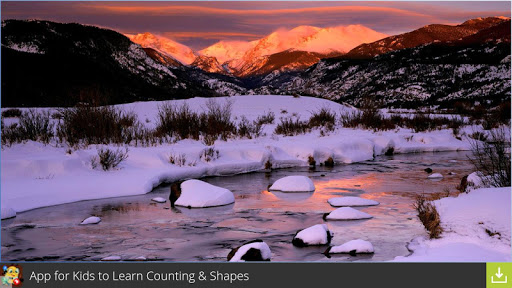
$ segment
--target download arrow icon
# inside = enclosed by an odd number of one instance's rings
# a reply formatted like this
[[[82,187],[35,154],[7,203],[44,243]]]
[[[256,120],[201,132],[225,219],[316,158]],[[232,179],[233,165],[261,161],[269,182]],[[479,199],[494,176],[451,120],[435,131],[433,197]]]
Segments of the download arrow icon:
[[[501,273],[501,269],[502,268],[498,267],[498,273],[495,273],[495,275],[499,278],[501,278],[503,275],[503,273]]]

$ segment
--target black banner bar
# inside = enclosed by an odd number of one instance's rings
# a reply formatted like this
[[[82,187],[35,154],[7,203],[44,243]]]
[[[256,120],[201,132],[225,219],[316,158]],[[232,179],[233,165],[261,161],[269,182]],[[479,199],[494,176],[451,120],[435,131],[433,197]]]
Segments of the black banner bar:
[[[15,263],[20,268],[22,281],[17,287],[29,288],[34,287],[93,287],[97,288],[128,287],[253,287],[261,288],[270,287],[309,287],[313,288],[330,287],[390,287],[397,288],[401,287],[450,288],[458,287],[471,288],[485,288],[486,263],[291,263],[126,263],[92,263],[75,262],[73,263]],[[9,266],[14,263],[3,263],[2,266]]]

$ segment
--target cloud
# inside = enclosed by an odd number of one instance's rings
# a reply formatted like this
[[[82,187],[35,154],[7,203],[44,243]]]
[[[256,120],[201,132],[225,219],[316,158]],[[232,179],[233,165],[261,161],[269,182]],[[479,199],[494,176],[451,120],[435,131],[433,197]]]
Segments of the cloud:
[[[179,40],[195,38],[212,39],[231,39],[235,38],[240,39],[256,39],[260,38],[264,36],[264,34],[260,34],[237,32],[231,32],[227,31],[223,32],[219,31],[210,31],[196,32],[187,31],[183,32],[164,32],[161,34],[168,38]]]

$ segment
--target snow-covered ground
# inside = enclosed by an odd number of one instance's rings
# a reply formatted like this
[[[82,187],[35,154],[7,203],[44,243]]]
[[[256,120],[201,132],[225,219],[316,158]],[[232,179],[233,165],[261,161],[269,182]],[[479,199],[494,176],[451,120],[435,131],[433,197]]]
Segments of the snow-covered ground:
[[[414,239],[408,246],[413,251],[412,255],[405,257],[396,257],[394,261],[405,262],[434,262],[438,261],[451,262],[511,262],[511,186],[501,188],[482,188],[473,190],[466,194],[461,194],[457,197],[449,197],[433,201],[440,215],[441,225],[444,230],[440,239],[428,240],[422,237]]]
[[[393,147],[395,153],[411,153],[415,152],[469,150],[469,142],[454,138],[451,129],[414,134],[410,129],[399,129],[391,131],[377,132],[359,129],[339,128],[325,136],[321,136],[319,129],[307,134],[290,137],[272,134],[281,117],[296,116],[304,120],[311,116],[311,112],[327,107],[338,113],[346,113],[356,108],[349,107],[320,98],[261,95],[229,97],[233,102],[233,117],[237,122],[243,115],[250,121],[270,111],[276,114],[275,124],[264,125],[263,136],[255,139],[230,139],[226,141],[216,141],[215,149],[219,151],[219,158],[207,163],[200,159],[201,151],[206,147],[201,141],[183,140],[173,144],[166,144],[153,147],[129,147],[129,157],[116,170],[104,171],[98,168],[92,169],[90,159],[97,154],[97,147],[93,145],[67,154],[68,146],[30,142],[1,148],[1,197],[2,215],[10,208],[17,212],[48,206],[84,200],[142,194],[150,191],[161,183],[213,175],[229,175],[265,169],[265,162],[270,161],[273,168],[308,166],[308,156],[313,156],[318,164],[332,157],[336,163],[350,163],[369,160]],[[159,101],[117,105],[122,109],[135,112],[143,124],[155,127]],[[186,100],[173,100],[178,103],[187,102],[194,111],[204,110],[207,98],[194,98]],[[186,164],[180,167],[169,163],[169,155],[182,155],[186,156]],[[6,118],[6,124],[17,120]],[[217,98],[222,103],[226,98]]]

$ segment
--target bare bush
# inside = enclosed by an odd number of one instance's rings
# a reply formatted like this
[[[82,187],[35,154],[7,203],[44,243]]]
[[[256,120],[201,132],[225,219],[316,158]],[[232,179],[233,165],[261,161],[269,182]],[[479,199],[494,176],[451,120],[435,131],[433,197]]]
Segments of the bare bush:
[[[327,107],[323,107],[317,111],[310,113],[312,114],[309,120],[309,125],[311,128],[318,127],[323,127],[328,131],[333,131],[336,124],[336,114],[333,112]]]
[[[20,143],[27,140],[37,141],[48,144],[54,136],[54,125],[51,121],[49,112],[45,111],[40,113],[33,109],[22,113],[19,118],[19,122],[6,126],[2,123],[2,138],[1,136],[2,145],[11,145],[15,143]]]
[[[432,202],[426,199],[424,195],[418,195],[415,202],[414,207],[418,213],[417,215],[420,220],[428,232],[431,239],[435,238],[439,238],[443,230],[440,224],[441,222],[439,214],[435,206]]]
[[[242,116],[240,121],[238,124],[236,131],[237,136],[242,138],[246,138],[250,139],[258,137],[261,135],[262,125],[257,122],[258,121],[251,122],[244,116]]]
[[[289,136],[292,136],[300,134],[304,134],[310,131],[309,123],[305,121],[301,121],[298,117],[294,119],[290,117],[285,117],[287,118],[280,118],[280,122],[277,126],[275,130],[275,133]]]
[[[170,163],[174,165],[176,165],[180,167],[185,165],[186,163],[186,155],[184,154],[180,154],[174,155],[176,154],[170,154],[168,158]]]
[[[131,112],[124,112],[112,106],[95,107],[83,105],[74,108],[62,109],[59,112],[62,118],[57,127],[57,134],[60,141],[65,141],[71,146],[76,146],[80,144],[88,145],[93,144],[127,144],[135,137],[130,132],[129,128],[137,125],[138,121],[136,115]]]
[[[22,115],[22,111],[20,109],[14,108],[10,108],[12,109],[9,109],[2,111],[1,116],[5,118],[9,118],[20,117]]]
[[[507,187],[511,185],[511,169],[510,146],[510,135],[504,127],[502,127],[490,131],[486,141],[481,141],[469,138],[472,149],[472,156],[470,160],[476,170],[483,174],[482,181],[484,185],[495,187]]]
[[[170,103],[165,103],[158,107],[158,116],[157,114],[158,123],[156,129],[157,134],[173,137],[177,137],[179,139],[186,139],[191,138],[197,140],[199,139],[201,123],[200,122],[200,118],[198,114],[191,110],[187,103],[184,103],[178,107]]]
[[[91,164],[94,170],[97,165],[98,161],[104,171],[107,171],[111,169],[115,168],[122,162],[128,158],[128,147],[123,150],[119,148],[114,151],[108,148],[99,148],[97,154],[98,152],[97,158],[93,157],[91,160]]]
[[[270,111],[266,113],[266,114],[258,116],[256,120],[255,121],[258,125],[271,124],[273,124],[275,120],[275,113],[271,111]]]
[[[219,150],[215,149],[215,147],[208,147],[204,149],[203,149],[200,154],[200,159],[201,159],[206,162],[210,162],[215,160],[219,158],[220,153]]]

